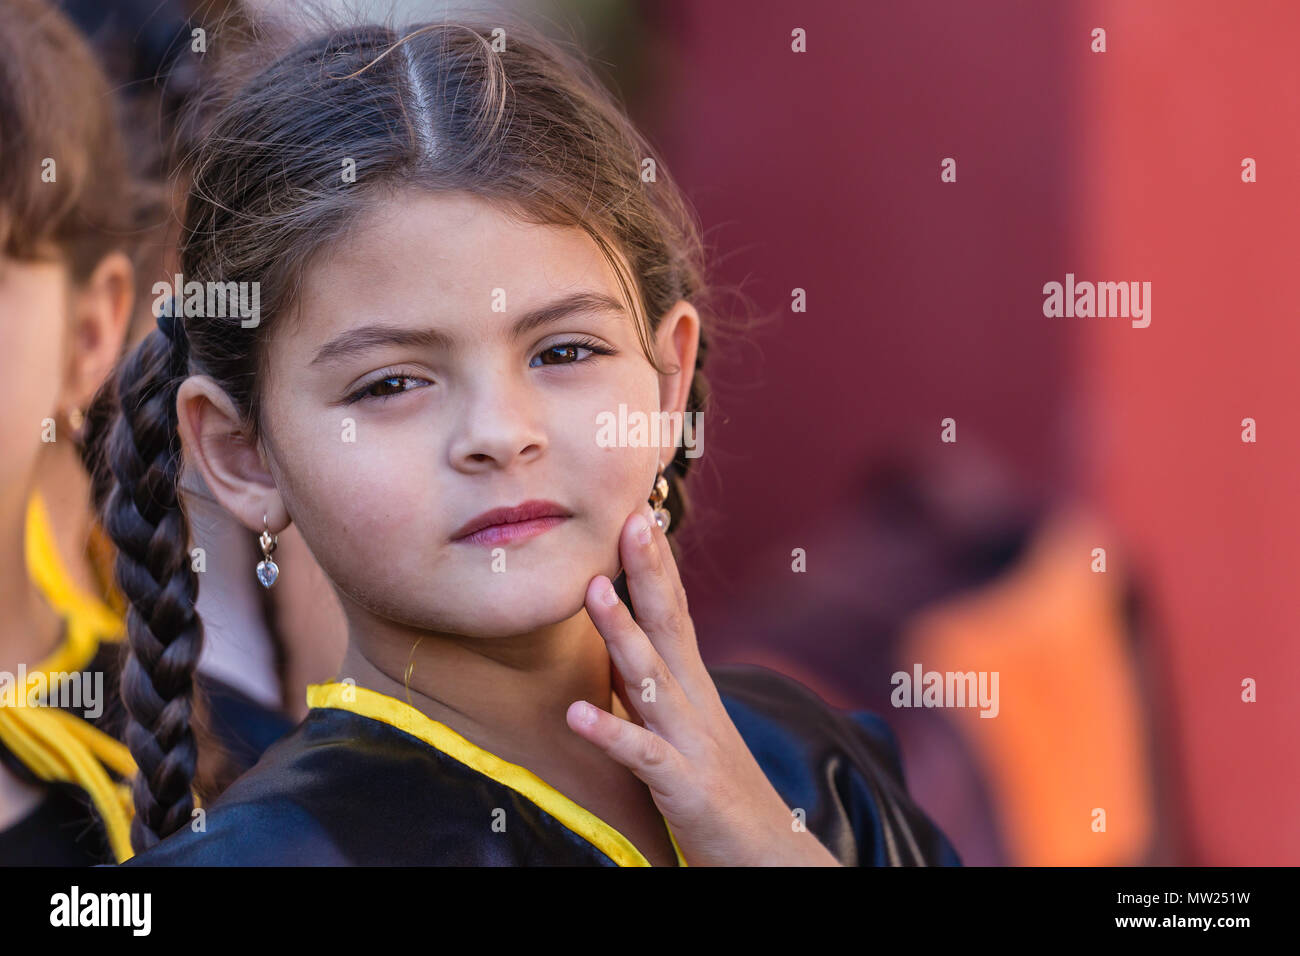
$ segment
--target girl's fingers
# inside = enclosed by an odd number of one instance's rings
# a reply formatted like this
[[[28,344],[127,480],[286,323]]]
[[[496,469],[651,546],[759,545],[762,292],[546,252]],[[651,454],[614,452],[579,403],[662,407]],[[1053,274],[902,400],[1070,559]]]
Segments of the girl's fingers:
[[[698,702],[697,697],[711,681],[704,672],[683,588],[667,537],[654,522],[649,507],[645,506],[626,522],[620,540],[620,547],[629,595],[635,612],[635,619],[684,688],[689,700]],[[643,541],[639,533],[638,519],[646,520],[650,529],[649,543]]]
[[[629,595],[635,612],[636,621],[673,667],[680,656],[678,648],[682,643],[682,631],[688,622],[684,605],[676,591],[681,587],[665,561],[656,536],[663,536],[653,521],[648,507],[643,507],[626,521],[619,542]]]
[[[653,538],[658,545],[663,560],[665,571],[672,589],[685,609],[687,600],[685,590],[680,576],[680,572],[667,535],[654,522],[652,512],[647,504],[646,510],[653,529]]]
[[[588,612],[606,643],[613,668],[622,679],[621,698],[630,711],[640,716],[646,728],[679,746],[684,745],[693,726],[691,703],[674,674],[623,603],[617,597],[608,578],[600,574],[590,582],[586,598]]]
[[[613,715],[585,701],[575,701],[566,712],[566,719],[571,729],[628,768],[656,793],[670,798],[685,778],[684,758],[671,744],[655,733]]]
[[[621,703],[623,710],[632,721],[644,727],[644,720],[633,705],[629,696],[626,683],[624,679],[611,658],[610,663],[610,677],[611,687],[615,695]]]

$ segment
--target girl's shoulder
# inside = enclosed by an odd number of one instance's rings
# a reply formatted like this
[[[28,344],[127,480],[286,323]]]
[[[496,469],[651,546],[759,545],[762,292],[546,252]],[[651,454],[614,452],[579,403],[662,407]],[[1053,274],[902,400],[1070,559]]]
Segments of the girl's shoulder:
[[[907,792],[898,741],[884,719],[866,711],[846,711],[831,706],[805,685],[772,669],[752,664],[728,664],[708,667],[727,712],[762,769],[794,814],[802,811],[804,823],[844,865],[960,865],[960,858],[946,836]]]
[[[129,861],[126,865],[193,866],[325,866],[417,863],[433,857],[428,844],[444,839],[458,827],[470,827],[475,803],[463,789],[466,781],[435,751],[388,723],[337,707],[312,707],[299,723],[267,748],[258,761],[225,789],[211,806],[195,813],[191,824]]]
[[[421,717],[405,727],[402,720],[348,709],[342,699],[312,707],[298,727],[269,747],[259,762],[226,790],[207,812],[197,815],[193,823],[132,860],[127,865],[196,866],[481,865],[613,865],[604,848],[571,831],[572,820],[560,819],[487,769],[471,765],[420,736]],[[363,700],[384,699],[406,714],[408,705],[356,687],[356,695]]]
[[[343,791],[349,773],[354,770],[348,747],[336,747],[336,738],[314,712],[268,747],[254,765],[230,784],[210,806],[196,810],[189,825],[125,863],[129,866],[234,866],[338,865],[344,862],[318,805],[317,796]]]
[[[194,823],[128,863],[132,865],[296,865],[390,864],[511,865],[611,862],[597,847],[573,834],[565,824],[497,780],[395,725],[336,706],[314,707],[296,728],[276,743]],[[756,665],[727,665],[709,668],[727,712],[773,786],[809,829],[846,865],[960,864],[947,838],[907,794],[897,742],[885,722],[870,714],[837,710],[795,679]],[[524,824],[499,833],[486,823],[494,806]]]

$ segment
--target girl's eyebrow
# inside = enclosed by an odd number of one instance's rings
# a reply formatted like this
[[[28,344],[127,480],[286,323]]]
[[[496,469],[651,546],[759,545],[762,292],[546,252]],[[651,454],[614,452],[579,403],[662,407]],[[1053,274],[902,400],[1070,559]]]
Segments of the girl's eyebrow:
[[[437,328],[418,329],[379,325],[369,325],[346,330],[323,345],[309,365],[333,363],[354,354],[387,345],[412,346],[432,350],[440,349],[450,351],[456,342],[454,336]],[[537,328],[579,312],[605,312],[625,314],[626,310],[618,300],[604,293],[592,291],[583,291],[567,295],[528,312],[515,322],[511,330],[512,338],[517,339]]]

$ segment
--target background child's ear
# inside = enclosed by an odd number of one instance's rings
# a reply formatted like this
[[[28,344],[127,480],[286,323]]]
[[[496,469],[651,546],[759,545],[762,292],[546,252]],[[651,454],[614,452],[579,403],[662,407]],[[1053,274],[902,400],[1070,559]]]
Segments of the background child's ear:
[[[60,405],[65,411],[74,408],[84,411],[99,386],[108,376],[121,355],[135,302],[134,270],[129,258],[121,251],[115,251],[102,258],[84,282],[76,285],[72,290]]]
[[[248,435],[229,395],[207,375],[191,375],[180,384],[177,395],[178,426],[182,441],[186,468],[195,470],[214,499],[251,531],[260,533],[264,528],[264,517],[272,533],[277,533],[288,524],[289,519],[271,471],[258,444]]]

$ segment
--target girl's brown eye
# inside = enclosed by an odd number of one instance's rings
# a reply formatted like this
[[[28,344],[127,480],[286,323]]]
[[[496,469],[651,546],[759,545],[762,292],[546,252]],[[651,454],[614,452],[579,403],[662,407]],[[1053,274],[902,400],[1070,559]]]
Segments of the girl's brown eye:
[[[577,340],[558,343],[539,352],[530,363],[530,368],[548,365],[570,365],[588,361],[595,355],[614,355],[614,350],[604,346],[593,340]],[[585,358],[577,353],[589,353]],[[544,361],[548,358],[559,361]]]
[[[392,376],[378,381],[366,390],[370,394],[379,397],[386,394],[396,394],[406,390],[401,388],[395,389],[391,391],[383,391],[384,387],[389,383],[410,381],[406,376]],[[382,390],[377,393],[374,390],[378,388]]]
[[[426,380],[415,376],[401,375],[389,375],[362,386],[348,397],[347,404],[353,404],[360,401],[371,400],[382,401],[417,389],[429,384]],[[398,387],[389,387],[395,382]]]
[[[584,349],[575,345],[560,345],[548,348],[539,353],[539,357],[543,357],[572,356],[572,361],[578,361],[576,354],[579,351],[592,351],[589,349]],[[572,364],[569,362],[544,362],[541,364]]]

